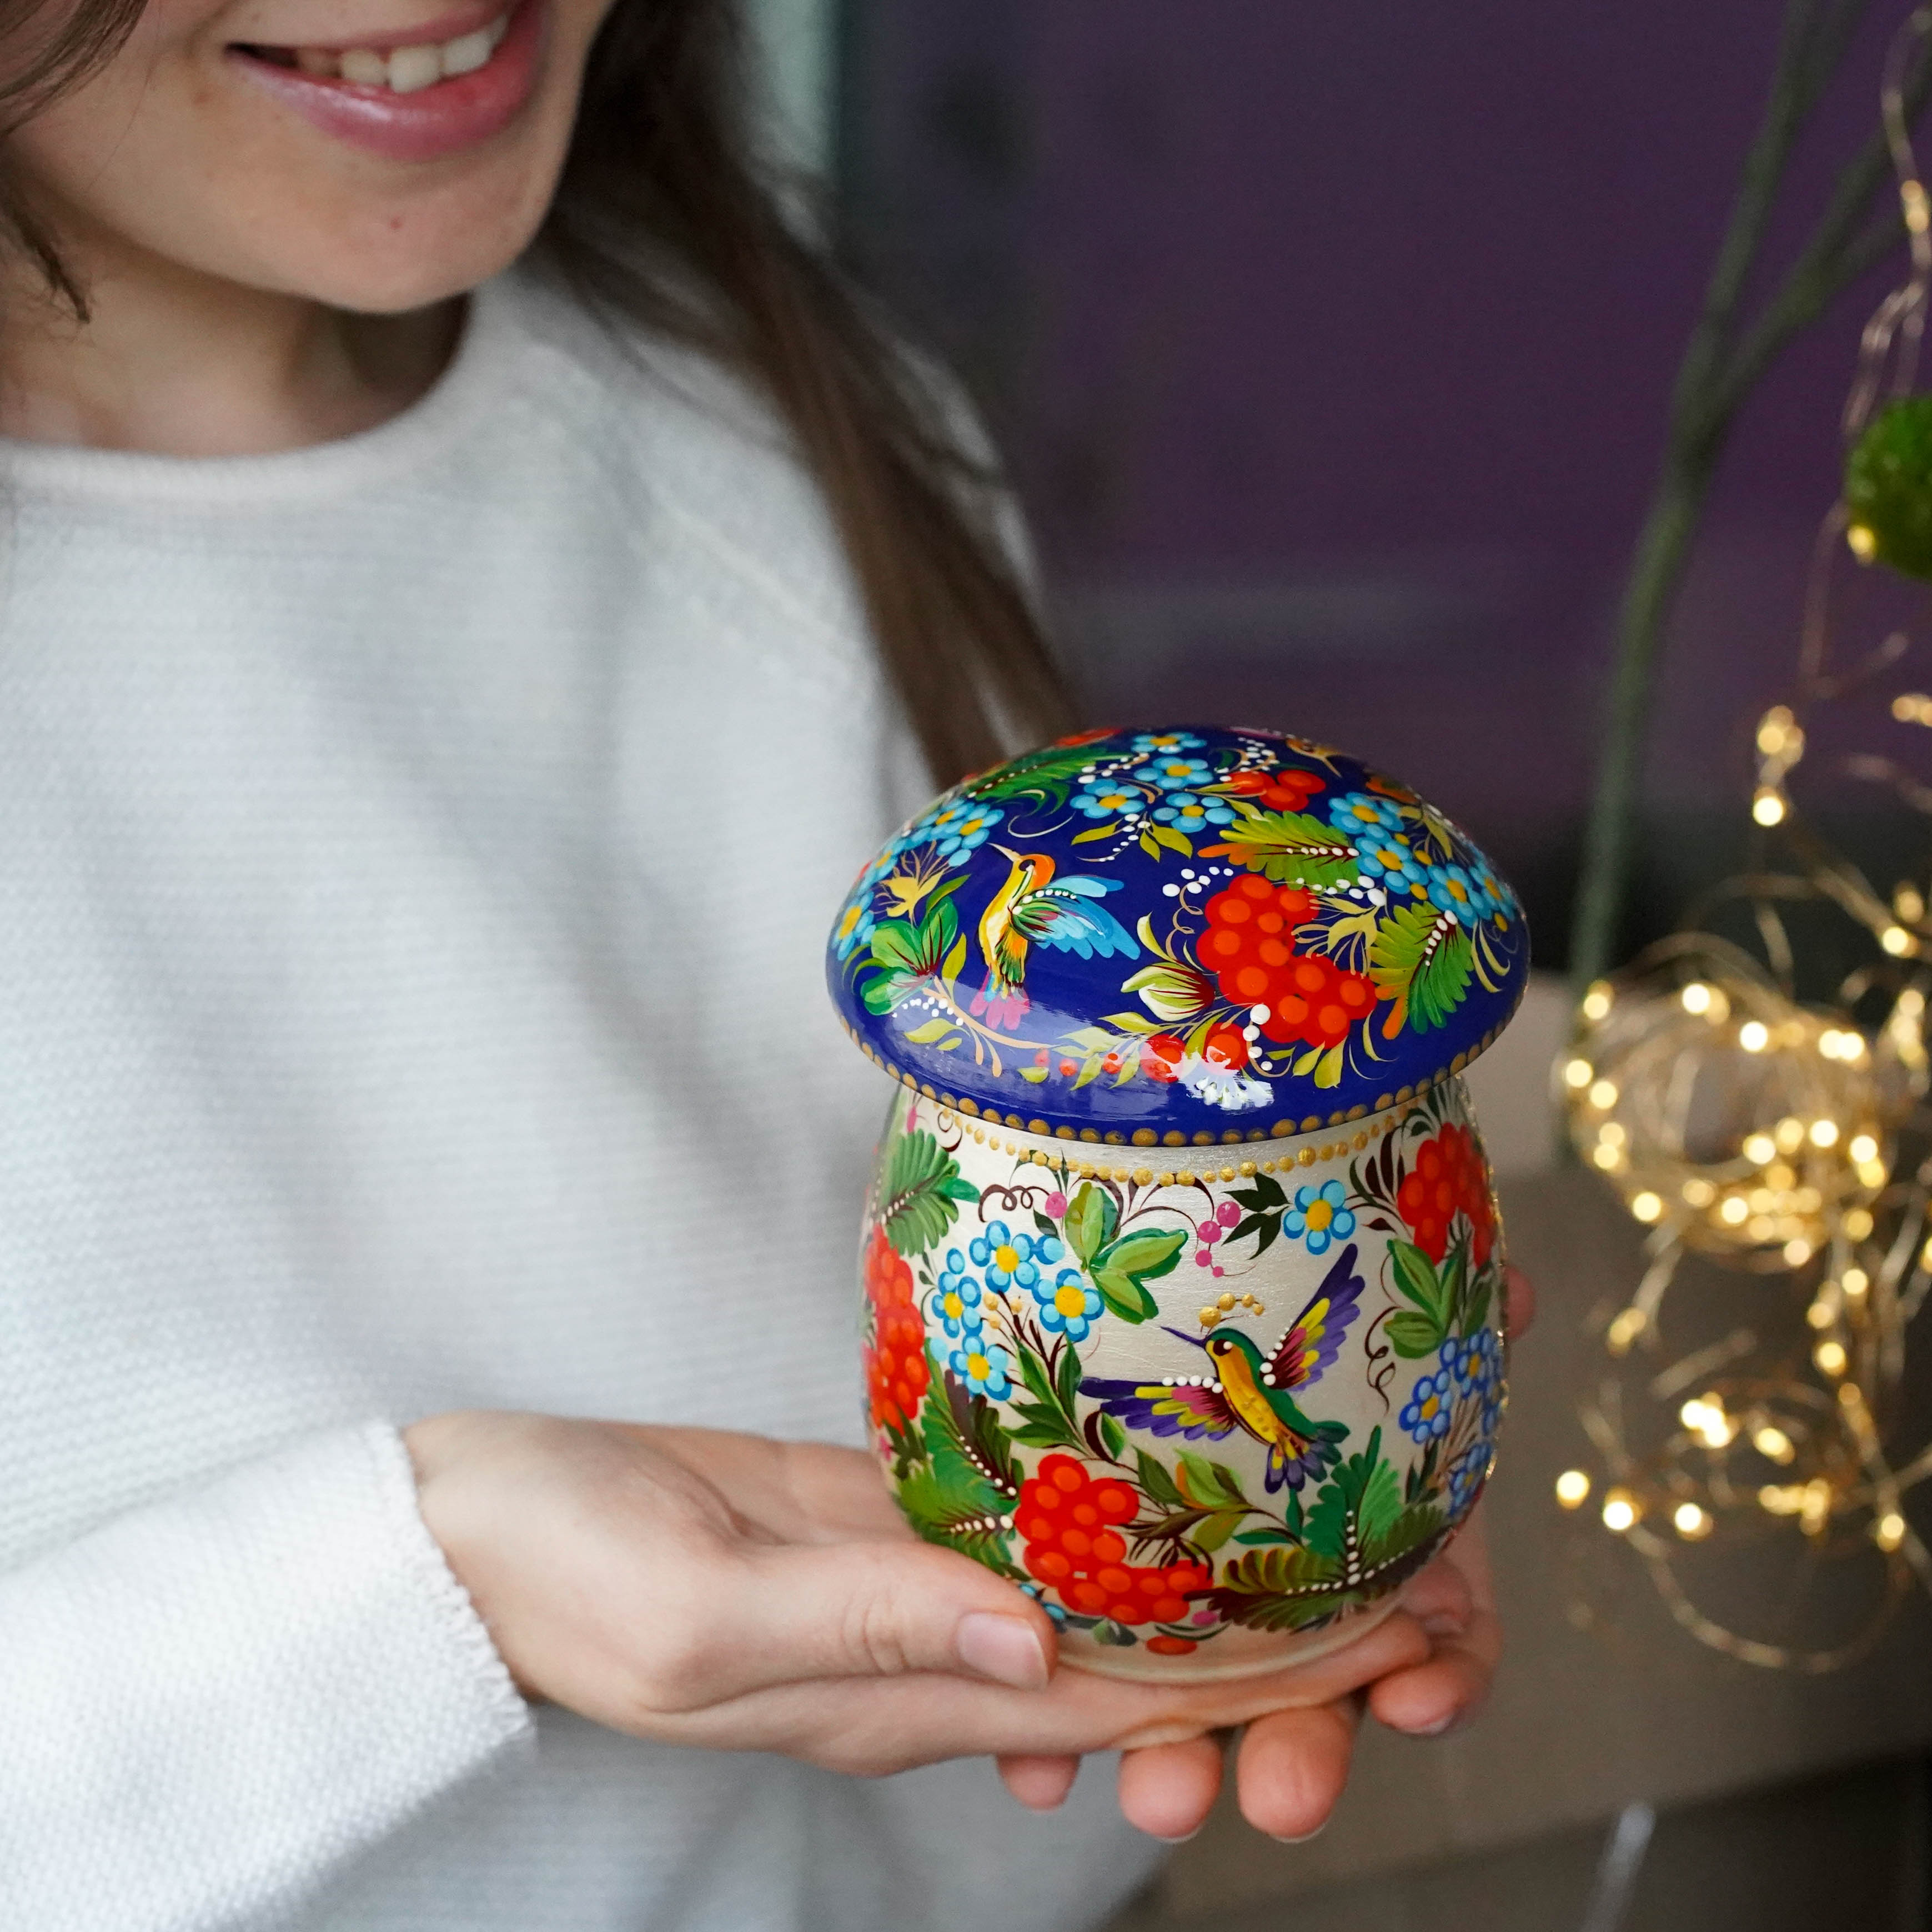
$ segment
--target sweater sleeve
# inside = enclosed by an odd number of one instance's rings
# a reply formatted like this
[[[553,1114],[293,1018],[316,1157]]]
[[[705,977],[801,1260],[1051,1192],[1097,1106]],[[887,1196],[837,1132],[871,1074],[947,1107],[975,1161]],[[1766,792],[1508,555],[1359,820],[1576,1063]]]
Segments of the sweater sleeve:
[[[309,1437],[195,1490],[120,1518],[0,1580],[0,1927],[66,1932],[214,1932],[292,1904],[433,1798],[532,1736],[530,1717],[478,1617],[421,1520],[407,1455],[394,1430],[374,1424]]]

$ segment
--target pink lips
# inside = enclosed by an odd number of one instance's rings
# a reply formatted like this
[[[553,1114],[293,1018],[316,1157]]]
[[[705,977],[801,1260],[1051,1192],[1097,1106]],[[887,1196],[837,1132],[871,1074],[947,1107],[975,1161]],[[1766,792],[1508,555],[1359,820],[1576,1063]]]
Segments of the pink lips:
[[[488,140],[507,126],[524,106],[534,89],[544,33],[544,0],[519,0],[505,38],[484,66],[471,74],[446,79],[417,92],[399,94],[387,89],[309,75],[232,47],[227,56],[242,73],[325,132],[388,159],[407,161],[428,160],[451,154]]]

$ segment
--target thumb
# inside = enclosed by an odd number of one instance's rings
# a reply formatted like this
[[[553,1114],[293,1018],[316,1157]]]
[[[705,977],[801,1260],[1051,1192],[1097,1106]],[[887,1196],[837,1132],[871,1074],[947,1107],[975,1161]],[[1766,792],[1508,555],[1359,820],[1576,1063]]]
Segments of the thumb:
[[[714,1623],[713,1635],[731,1660],[725,1670],[737,1692],[810,1678],[890,1676],[914,1672],[947,1672],[1029,1690],[1046,1687],[1057,1656],[1052,1626],[1044,1611],[1018,1588],[964,1556],[920,1544],[870,1540],[852,1544],[752,1548],[740,1558],[740,1578]]]

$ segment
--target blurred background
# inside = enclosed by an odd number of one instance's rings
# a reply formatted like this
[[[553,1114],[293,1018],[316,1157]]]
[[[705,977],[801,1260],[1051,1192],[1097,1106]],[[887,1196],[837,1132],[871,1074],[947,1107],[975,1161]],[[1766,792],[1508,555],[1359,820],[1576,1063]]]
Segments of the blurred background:
[[[1525,896],[1541,966],[1561,972],[1619,589],[1660,456],[1672,384],[1763,104],[1783,10],[1771,0],[1290,8],[1238,0],[763,0],[776,146],[826,182],[838,247],[888,303],[964,376],[1006,452],[1032,522],[1054,625],[1094,721],[1216,720],[1281,726],[1368,754],[1460,819]],[[1550,1166],[1544,1077],[1565,1011],[1554,987],[1483,1066],[1514,1252],[1543,1283],[1547,1312],[1521,1355],[1492,1513],[1513,1652],[1490,1714],[1441,1748],[1372,1739],[1343,1811],[1314,1845],[1280,1849],[1220,1817],[1138,1911],[1135,1927],[1397,1928],[1919,1927],[1928,1924],[1929,1619],[1912,1604],[1874,1657],[1828,1679],[1760,1672],[1694,1645],[1619,1550],[1580,1553],[1550,1484],[1580,1450],[1574,1408],[1588,1318],[1629,1288],[1638,1233],[1584,1174]],[[1742,419],[1670,631],[1643,777],[1640,872],[1620,952],[1667,929],[1742,849],[1752,722],[1789,686],[1808,550],[1844,461],[1838,422],[1861,327],[1898,262],[1852,291],[1779,362]],[[1880,56],[1906,10],[1880,4],[1801,148],[1769,259],[1783,263],[1824,204],[1833,172],[1875,127]],[[1900,814],[1846,796],[1821,801],[1851,844],[1895,844]],[[1880,713],[1856,721],[1861,743],[1888,752],[1908,729]]]

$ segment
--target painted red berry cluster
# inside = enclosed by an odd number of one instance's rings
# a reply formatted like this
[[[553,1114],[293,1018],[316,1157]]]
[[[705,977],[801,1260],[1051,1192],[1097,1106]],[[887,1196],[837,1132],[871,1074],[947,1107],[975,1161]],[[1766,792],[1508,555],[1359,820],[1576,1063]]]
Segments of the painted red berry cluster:
[[[1472,1230],[1471,1261],[1479,1268],[1490,1259],[1496,1228],[1487,1177],[1482,1156],[1468,1129],[1450,1122],[1420,1146],[1397,1192],[1396,1207],[1422,1250],[1439,1265],[1448,1250],[1452,1222],[1458,1212],[1466,1216]]]
[[[1183,1561],[1162,1566],[1130,1565],[1120,1527],[1136,1514],[1136,1494],[1126,1483],[1102,1477],[1096,1480],[1078,1460],[1056,1454],[1042,1459],[1037,1473],[1024,1483],[1015,1525],[1024,1541],[1024,1562],[1030,1575],[1057,1593],[1066,1607],[1085,1616],[1107,1618],[1125,1625],[1178,1621],[1189,1613],[1188,1595],[1206,1589],[1210,1578],[1204,1564]],[[1184,1654],[1196,1647],[1191,1640],[1155,1636],[1148,1646],[1165,1654]]]
[[[1324,1048],[1336,1045],[1375,1007],[1376,991],[1367,978],[1337,968],[1329,958],[1298,952],[1293,942],[1294,928],[1314,914],[1314,898],[1302,888],[1277,885],[1250,873],[1205,901],[1207,927],[1197,949],[1202,966],[1215,974],[1222,997],[1238,1006],[1267,1009],[1258,1023],[1263,1034],[1279,1042],[1298,1041]]]
[[[865,1357],[870,1413],[874,1426],[901,1430],[909,1425],[926,1392],[930,1376],[924,1328],[917,1307],[910,1267],[891,1247],[882,1228],[873,1231],[864,1258],[865,1292],[874,1312],[874,1337]]]

